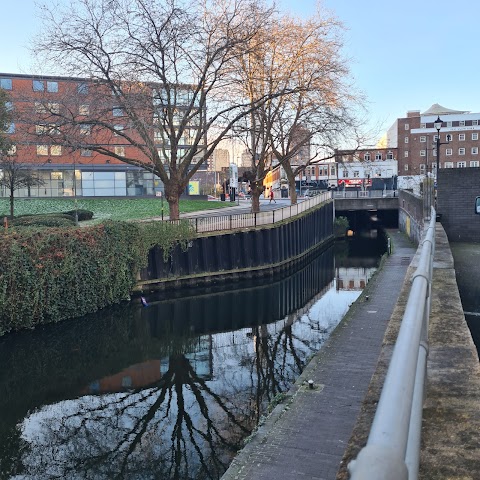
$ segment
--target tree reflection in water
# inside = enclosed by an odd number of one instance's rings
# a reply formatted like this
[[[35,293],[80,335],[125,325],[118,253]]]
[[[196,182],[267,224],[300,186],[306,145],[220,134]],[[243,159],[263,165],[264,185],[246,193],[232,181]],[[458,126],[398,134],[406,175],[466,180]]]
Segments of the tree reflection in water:
[[[66,400],[33,413],[23,424],[23,436],[31,446],[22,459],[24,478],[151,478],[174,479],[219,478],[228,466],[234,453],[242,446],[243,439],[250,434],[268,404],[279,393],[284,392],[301,372],[312,347],[318,347],[327,331],[318,332],[315,340],[303,338],[307,325],[300,321],[293,325],[287,320],[271,325],[263,325],[235,332],[236,337],[232,348],[224,345],[225,334],[211,335],[209,355],[175,354],[162,361],[162,365],[168,365],[158,381],[153,384],[124,392],[95,395],[85,395],[75,400]],[[213,365],[209,367],[195,361],[199,358],[209,358]],[[215,375],[204,374],[209,370],[215,370]]]
[[[25,422],[24,431],[32,447],[24,461],[24,474],[37,478],[167,478],[175,479],[204,478],[218,478],[228,465],[230,458],[224,452],[235,452],[241,445],[242,439],[249,434],[253,426],[243,418],[241,424],[232,411],[232,405],[223,397],[210,389],[205,379],[197,375],[185,355],[178,355],[169,357],[168,369],[157,384],[135,391],[97,396],[85,396],[80,399],[62,402],[34,414]],[[210,417],[211,410],[215,410],[215,421]],[[219,412],[223,412],[223,419],[219,422]]]
[[[0,388],[6,394],[0,400],[0,410],[8,415],[0,420],[0,478],[31,479],[219,479],[234,455],[265,413],[270,402],[291,386],[312,354],[319,349],[359,292],[338,291],[333,283],[334,271],[331,251],[326,253],[288,279],[254,288],[174,300],[150,301],[150,308],[122,307],[92,322],[46,327],[45,331],[30,332],[17,342],[11,342],[0,356],[8,376],[0,374]],[[24,378],[24,385],[13,379]]]

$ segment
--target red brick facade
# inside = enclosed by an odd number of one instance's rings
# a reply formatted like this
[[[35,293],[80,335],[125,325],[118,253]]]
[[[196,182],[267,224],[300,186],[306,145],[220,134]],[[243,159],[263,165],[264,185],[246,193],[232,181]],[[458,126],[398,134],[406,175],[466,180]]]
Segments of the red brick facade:
[[[437,159],[436,152],[436,145],[437,131],[433,124],[439,116],[443,123],[440,132],[440,168],[455,168],[478,167],[480,163],[480,113],[473,113],[449,110],[435,104],[432,108],[422,114],[418,111],[409,112],[406,117],[398,119],[390,131],[389,144],[394,145],[397,141],[398,153],[399,176],[409,176],[424,175],[428,172],[435,173]]]

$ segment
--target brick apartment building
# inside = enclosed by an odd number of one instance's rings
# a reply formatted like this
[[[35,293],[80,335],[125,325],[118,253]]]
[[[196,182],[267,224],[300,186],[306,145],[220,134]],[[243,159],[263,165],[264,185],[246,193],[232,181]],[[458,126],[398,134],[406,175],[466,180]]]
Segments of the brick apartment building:
[[[150,162],[144,151],[144,143],[131,127],[132,117],[125,114],[125,105],[119,100],[125,94],[138,97],[139,118],[151,132],[152,144],[168,158],[169,144],[155,127],[155,108],[162,108],[158,103],[161,87],[155,84],[141,86],[136,89],[135,84],[121,83],[122,93],[109,91],[107,86],[89,79],[81,78],[42,76],[0,73],[0,87],[6,91],[10,99],[8,107],[12,110],[14,120],[7,132],[14,144],[12,152],[21,164],[30,167],[43,180],[43,185],[17,191],[15,196],[49,197],[76,196],[134,196],[151,195],[162,187],[161,181],[149,169]],[[123,157],[136,159],[133,165],[122,162]],[[61,122],[69,117],[75,125],[73,132],[70,122]],[[188,138],[182,139],[186,149],[190,143]],[[176,108],[180,122],[182,106]],[[6,196],[5,190],[0,189],[0,195]],[[95,118],[95,122],[88,123],[90,118]]]
[[[480,129],[480,113],[471,113],[467,111],[453,110],[434,103],[429,109],[422,113],[418,111],[408,111],[406,117],[397,119],[387,133],[387,143],[388,147],[397,149],[398,157],[399,180],[418,179],[430,173],[435,177],[437,154],[436,149],[437,129],[433,126],[438,117],[442,122],[440,133],[440,168],[455,168],[478,167],[480,159],[479,154],[480,141],[479,137]],[[400,186],[408,186],[408,181],[400,182]]]
[[[388,148],[374,147],[376,148],[363,149],[351,151],[347,150],[337,150],[335,157],[338,181],[338,186],[342,188],[349,188],[370,187],[374,189],[395,189],[398,172],[397,155],[397,148]]]

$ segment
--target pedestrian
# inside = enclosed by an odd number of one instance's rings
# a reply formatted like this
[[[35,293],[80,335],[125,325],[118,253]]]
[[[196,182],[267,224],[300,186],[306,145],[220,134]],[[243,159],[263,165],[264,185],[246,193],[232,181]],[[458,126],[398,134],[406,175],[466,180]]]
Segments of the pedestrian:
[[[273,189],[272,187],[270,190],[270,196],[269,194],[270,200],[269,204],[270,203],[272,202],[272,199],[275,204],[276,202],[274,198],[274,194]]]

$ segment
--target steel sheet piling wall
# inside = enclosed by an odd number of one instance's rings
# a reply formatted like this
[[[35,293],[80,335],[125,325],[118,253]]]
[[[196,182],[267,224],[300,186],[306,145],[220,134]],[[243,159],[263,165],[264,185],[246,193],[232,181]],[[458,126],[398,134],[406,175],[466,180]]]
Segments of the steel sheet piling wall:
[[[165,287],[168,282],[195,277],[195,283],[209,282],[220,274],[233,274],[247,277],[271,274],[272,269],[286,268],[291,261],[298,260],[316,248],[333,240],[333,202],[330,201],[315,209],[308,214],[279,225],[207,236],[195,238],[185,252],[178,246],[174,249],[170,258],[164,262],[163,252],[159,246],[154,248],[149,252],[148,266],[140,272],[139,289],[145,290]]]

